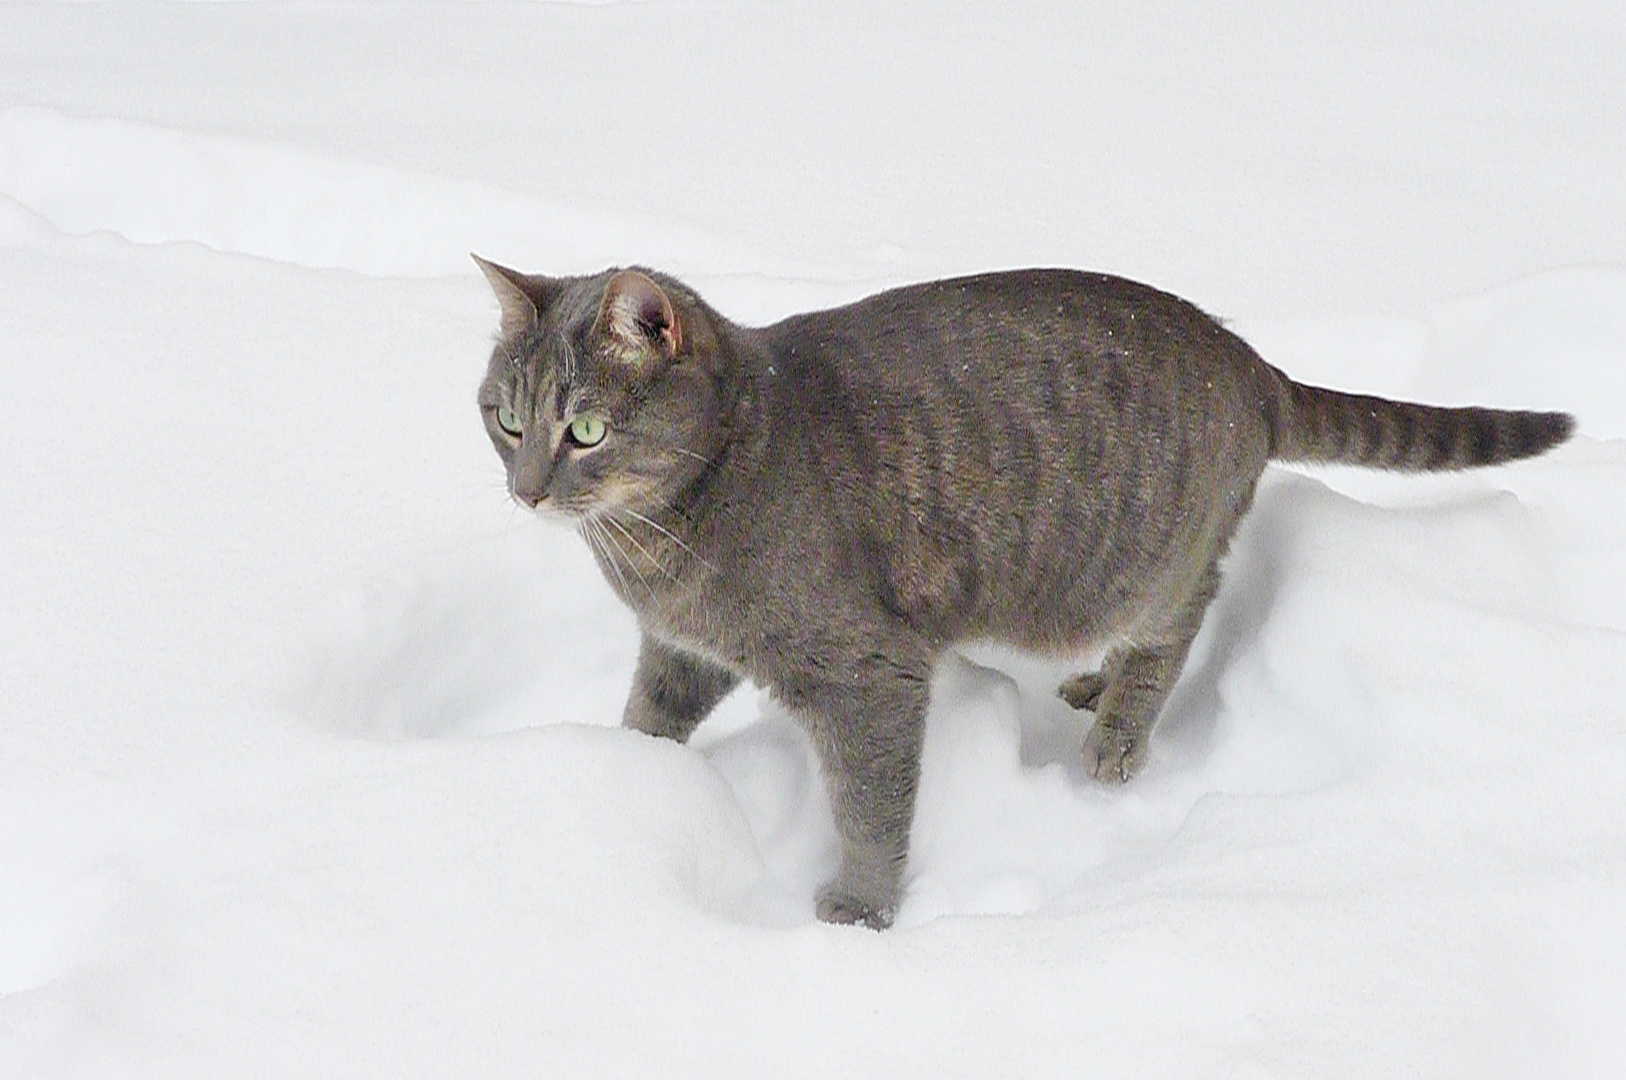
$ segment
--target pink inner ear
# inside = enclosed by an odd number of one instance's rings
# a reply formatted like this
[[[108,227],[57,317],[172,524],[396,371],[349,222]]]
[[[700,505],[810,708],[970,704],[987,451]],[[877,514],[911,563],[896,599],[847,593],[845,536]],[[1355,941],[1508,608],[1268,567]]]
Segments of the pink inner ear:
[[[646,327],[650,328],[651,336],[660,341],[668,356],[675,355],[681,347],[681,324],[674,310],[663,293],[658,292],[655,298],[656,302],[653,306],[646,306],[640,319]]]
[[[653,280],[636,271],[629,270],[617,275],[608,286],[608,303],[613,329],[627,341],[652,340],[659,344],[668,357],[674,356],[682,346],[681,325],[667,296]]]
[[[669,324],[668,308],[664,296],[645,293],[637,298],[639,304],[638,321],[653,335],[667,328]]]

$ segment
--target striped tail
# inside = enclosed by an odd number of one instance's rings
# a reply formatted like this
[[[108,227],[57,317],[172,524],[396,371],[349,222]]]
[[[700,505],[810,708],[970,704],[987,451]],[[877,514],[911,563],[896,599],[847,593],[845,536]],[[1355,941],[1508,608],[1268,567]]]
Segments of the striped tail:
[[[1574,431],[1574,418],[1567,413],[1503,410],[1478,407],[1439,407],[1340,392],[1288,381],[1273,418],[1271,457],[1278,460],[1351,464],[1373,468],[1413,471],[1442,471],[1492,465],[1534,456],[1564,442]]]

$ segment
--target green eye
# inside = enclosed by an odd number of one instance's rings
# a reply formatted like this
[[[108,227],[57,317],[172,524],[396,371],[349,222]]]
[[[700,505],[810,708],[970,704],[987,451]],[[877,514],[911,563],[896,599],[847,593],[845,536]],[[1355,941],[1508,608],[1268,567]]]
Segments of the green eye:
[[[517,413],[512,409],[506,406],[501,406],[496,410],[497,422],[504,432],[517,438],[521,436],[523,432],[521,421]]]
[[[573,418],[569,426],[569,436],[579,447],[594,447],[604,439],[606,432],[606,423],[596,416],[583,415]]]

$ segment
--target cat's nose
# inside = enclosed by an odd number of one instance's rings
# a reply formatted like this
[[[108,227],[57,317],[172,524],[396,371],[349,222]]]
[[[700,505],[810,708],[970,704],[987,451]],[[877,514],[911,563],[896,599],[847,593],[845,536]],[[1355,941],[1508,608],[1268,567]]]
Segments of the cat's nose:
[[[547,498],[551,463],[544,454],[527,445],[521,447],[520,460],[513,475],[512,488],[514,496],[528,507],[534,509]]]

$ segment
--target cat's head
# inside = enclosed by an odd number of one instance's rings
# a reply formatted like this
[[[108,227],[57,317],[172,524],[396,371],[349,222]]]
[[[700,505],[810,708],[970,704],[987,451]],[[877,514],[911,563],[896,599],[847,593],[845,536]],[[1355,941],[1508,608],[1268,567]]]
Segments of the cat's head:
[[[507,471],[508,489],[517,502],[542,514],[591,519],[623,509],[646,514],[667,506],[708,464],[719,447],[718,336],[710,310],[679,282],[632,268],[581,278],[556,278],[521,274],[475,257],[501,303],[501,328],[478,398],[487,431]]]

